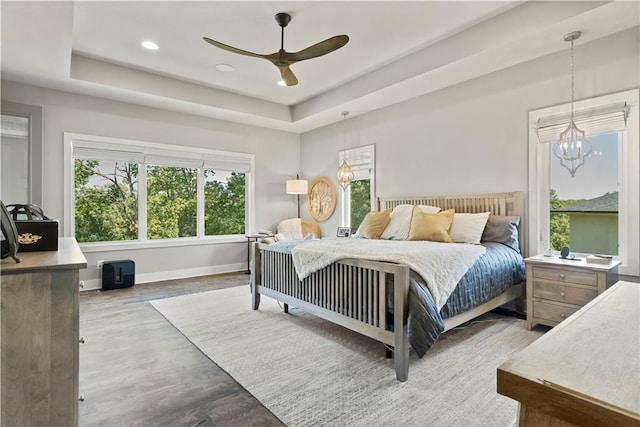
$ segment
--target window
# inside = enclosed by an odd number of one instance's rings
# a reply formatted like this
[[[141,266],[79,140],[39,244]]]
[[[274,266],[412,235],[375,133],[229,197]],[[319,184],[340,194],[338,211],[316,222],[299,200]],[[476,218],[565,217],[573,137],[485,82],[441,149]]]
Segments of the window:
[[[74,134],[65,134],[65,161],[69,176],[65,197],[71,216],[65,210],[65,228],[67,235],[74,235],[79,243],[115,242],[144,243],[168,241],[192,242],[215,236],[243,235],[252,217],[248,194],[252,190],[251,172],[253,155],[216,151]]]
[[[638,104],[638,89],[616,94],[575,102],[576,122],[579,128],[583,129],[592,143],[592,153],[578,169],[573,178],[553,154],[552,145],[560,131],[564,130],[568,122],[570,104],[547,108],[530,112],[530,133],[529,137],[530,179],[529,255],[534,255],[549,249],[558,251],[564,246],[569,246],[574,254],[584,254],[603,253],[613,255],[622,262],[620,274],[638,275],[639,265],[639,233],[638,228],[640,204],[638,194],[639,169]]]
[[[110,160],[85,160],[74,158],[75,196],[74,214],[75,220],[75,237],[80,242],[122,241],[136,240],[138,235],[138,163],[121,162]]]
[[[375,209],[376,204],[375,195],[375,145],[369,145],[339,152],[338,165],[340,165],[345,157],[354,172],[354,179],[347,189],[342,192],[341,224],[345,227],[350,227],[354,233],[357,229],[368,212]]]
[[[241,234],[245,233],[244,215],[245,209],[245,185],[246,179],[244,173],[234,172],[215,171],[210,169],[205,169],[205,235],[208,236],[230,234]]]
[[[197,236],[197,191],[198,169],[194,168],[156,165],[146,165],[147,185],[147,239],[158,239],[188,237]]]
[[[619,167],[618,149],[621,138],[619,132],[591,136],[592,152],[573,178],[553,154],[549,153],[549,161],[550,174],[549,178],[550,196],[549,210],[550,220],[550,248],[559,252],[564,246],[569,246],[573,252],[618,255]],[[552,150],[551,143],[548,150]]]

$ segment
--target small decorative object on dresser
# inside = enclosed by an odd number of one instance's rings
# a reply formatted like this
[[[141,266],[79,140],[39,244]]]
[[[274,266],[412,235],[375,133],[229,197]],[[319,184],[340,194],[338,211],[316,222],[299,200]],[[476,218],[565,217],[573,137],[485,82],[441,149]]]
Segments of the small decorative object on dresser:
[[[558,257],[538,255],[525,259],[527,279],[526,283],[527,301],[527,325],[530,330],[536,324],[555,326],[600,294],[617,281],[617,271],[621,261],[610,260],[606,265],[590,263],[585,259],[563,259]]]
[[[586,259],[587,263],[595,264],[608,265],[613,259],[613,257],[609,255],[603,255],[596,254],[592,255],[588,255]]]
[[[337,232],[337,237],[349,237],[350,235],[350,231],[351,231],[349,227],[338,227]]]

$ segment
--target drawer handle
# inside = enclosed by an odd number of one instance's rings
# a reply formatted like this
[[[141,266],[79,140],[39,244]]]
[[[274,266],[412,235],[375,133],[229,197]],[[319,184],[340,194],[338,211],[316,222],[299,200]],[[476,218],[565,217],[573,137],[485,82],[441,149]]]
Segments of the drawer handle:
[[[559,316],[564,319],[565,317],[566,319],[566,314],[563,313]]]
[[[85,343],[85,339],[84,337],[80,337],[79,342],[80,344],[84,344]]]
[[[565,297],[565,292],[560,292],[560,296],[563,297]]]
[[[565,275],[563,274],[559,274],[560,279],[564,279],[563,280],[565,279]]]
[[[81,393],[78,398],[79,401],[83,402],[85,399],[84,393]]]

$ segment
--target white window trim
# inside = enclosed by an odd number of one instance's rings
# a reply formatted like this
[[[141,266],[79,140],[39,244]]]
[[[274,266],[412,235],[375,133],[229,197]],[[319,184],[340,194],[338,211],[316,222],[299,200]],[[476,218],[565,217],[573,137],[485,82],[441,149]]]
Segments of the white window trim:
[[[203,157],[205,169],[211,159],[221,158],[225,163],[236,158],[250,163],[250,171],[245,173],[246,182],[245,191],[245,231],[254,229],[255,219],[255,208],[254,204],[255,184],[254,172],[255,168],[255,155],[251,154],[205,149],[193,147],[166,144],[76,133],[64,132],[63,136],[64,148],[64,180],[63,200],[64,204],[64,236],[75,237],[75,222],[74,211],[75,201],[73,149],[74,141],[82,141],[83,145],[94,144],[99,147],[107,147],[113,144],[121,146],[134,147],[152,152],[160,152],[165,151],[185,153],[185,157]],[[143,237],[137,240],[109,242],[90,242],[79,244],[85,252],[114,250],[168,247],[224,243],[245,241],[245,234],[241,234],[218,236],[204,236],[204,189],[203,185],[197,189],[198,237],[146,240],[146,194],[139,194],[139,230],[138,235]],[[139,184],[146,188],[146,174],[144,170],[139,176]]]
[[[372,144],[345,150],[338,151],[338,166],[340,166],[345,158],[355,171],[356,168],[369,169],[370,189],[371,194],[370,203],[370,210],[376,210],[375,179],[376,174],[375,167],[375,144]],[[340,216],[340,227],[350,227],[350,215],[351,209],[350,204],[350,186],[345,189],[340,188],[341,205]],[[369,157],[370,161],[367,165],[362,164],[357,166],[353,164],[352,160],[363,157]],[[351,231],[355,234],[355,229]]]
[[[619,160],[620,204],[618,219],[620,256],[617,257],[622,263],[618,270],[621,275],[640,276],[640,195],[639,177],[640,173],[639,96],[640,90],[631,90],[574,102],[574,109],[584,109],[621,102],[627,102],[629,109],[626,132],[622,132]],[[543,253],[549,246],[549,154],[548,145],[539,143],[536,131],[536,125],[541,117],[565,113],[571,108],[568,103],[529,112],[529,228],[528,239],[529,243],[528,254],[533,255]]]

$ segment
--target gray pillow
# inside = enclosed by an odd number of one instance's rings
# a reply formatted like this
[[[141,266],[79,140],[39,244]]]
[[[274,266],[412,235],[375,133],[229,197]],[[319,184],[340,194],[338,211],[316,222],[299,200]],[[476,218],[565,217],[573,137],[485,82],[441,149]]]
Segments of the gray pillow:
[[[496,242],[504,244],[512,248],[520,254],[520,251],[518,237],[518,227],[520,220],[520,216],[506,216],[490,215],[482,235],[481,242]]]

